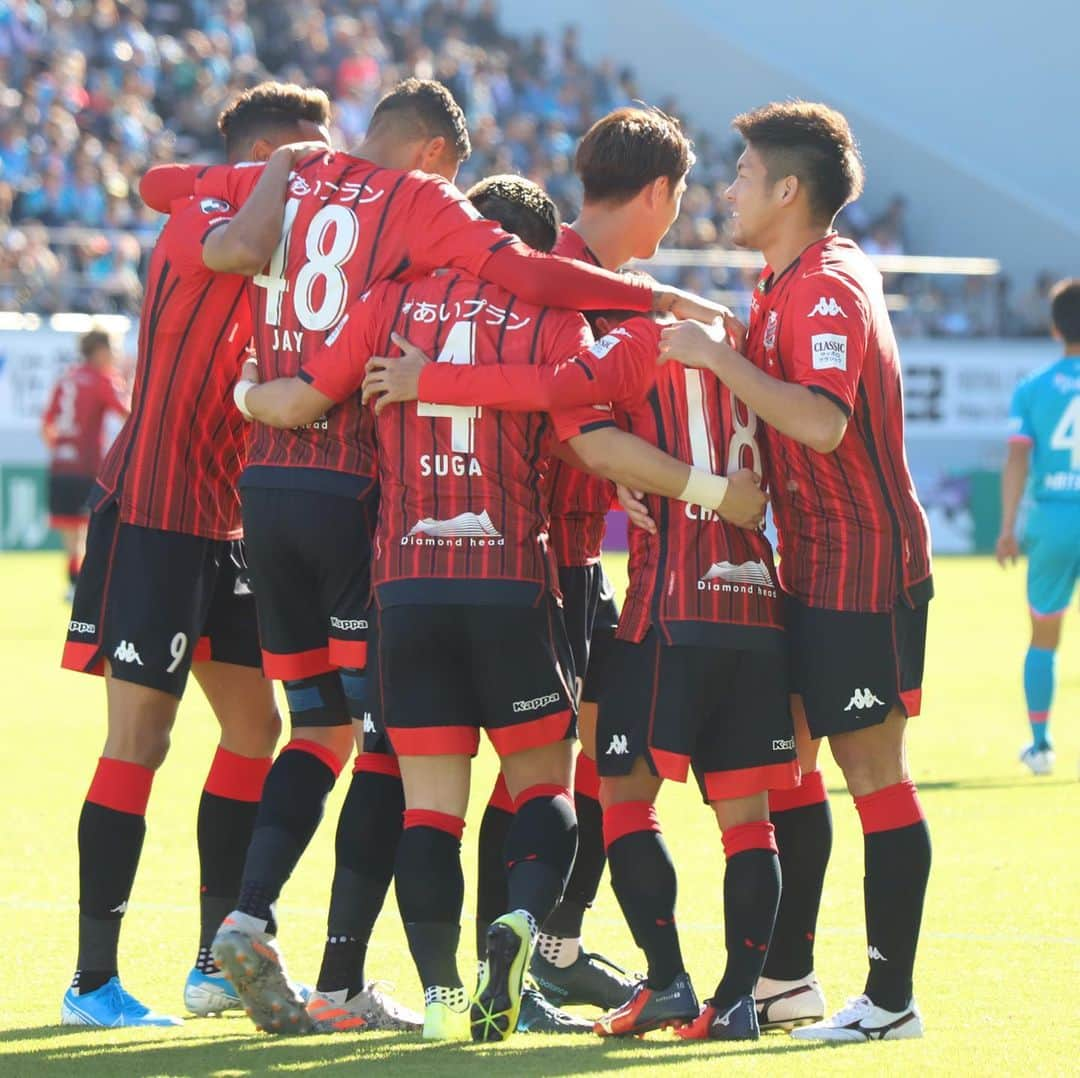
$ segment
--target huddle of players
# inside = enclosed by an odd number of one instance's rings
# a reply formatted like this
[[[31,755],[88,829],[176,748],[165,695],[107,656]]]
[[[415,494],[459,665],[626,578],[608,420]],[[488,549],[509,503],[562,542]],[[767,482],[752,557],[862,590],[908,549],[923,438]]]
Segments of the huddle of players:
[[[560,229],[551,200],[520,177],[493,178],[463,198],[450,184],[403,169],[453,176],[469,148],[462,115],[442,87],[409,80],[383,100],[355,157],[294,144],[326,120],[322,94],[277,87],[254,91],[222,118],[230,157],[267,160],[265,168],[164,169],[146,176],[143,197],[172,213],[152,264],[139,369],[145,393],[172,300],[189,303],[174,351],[214,338],[214,363],[201,362],[183,436],[210,421],[172,468],[122,436],[105,465],[87,553],[104,563],[75,598],[68,648],[64,665],[99,666],[145,691],[114,723],[80,822],[81,900],[79,973],[64,1002],[65,1020],[94,1023],[93,998],[111,993],[127,1022],[168,1023],[126,995],[116,979],[116,940],[143,834],[142,813],[188,667],[253,668],[222,615],[251,597],[226,560],[228,535],[180,537],[204,559],[179,587],[199,604],[163,651],[142,660],[162,634],[160,601],[145,635],[123,625],[109,567],[144,524],[122,508],[131,473],[178,498],[199,498],[182,475],[197,442],[209,455],[221,429],[243,437],[227,398],[253,324],[261,385],[240,382],[235,403],[254,418],[240,487],[265,674],[284,681],[295,735],[267,773],[268,753],[227,748],[227,721],[200,809],[204,938],[186,995],[242,1002],[262,1028],[290,1030],[420,1026],[433,1038],[505,1039],[520,1025],[523,976],[540,935],[533,971],[552,999],[612,1006],[594,1027],[608,1036],[676,1025],[684,1037],[756,1038],[760,1026],[820,1020],[800,1032],[836,1040],[920,1034],[910,981],[930,849],[903,757],[903,719],[916,712],[929,572],[926,529],[904,464],[898,366],[878,278],[860,253],[829,230],[835,213],[858,192],[862,174],[844,118],[819,105],[770,106],[735,122],[749,144],[731,191],[745,242],[787,271],[762,276],[742,358],[730,343],[744,327],[683,322],[666,330],[629,312],[660,305],[684,316],[720,314],[677,294],[527,252],[555,248],[612,267],[652,252],[676,216],[693,154],[674,122],[658,113],[625,109],[599,122],[581,144],[586,206],[576,227]],[[812,940],[831,827],[815,756],[819,737],[829,735],[865,825],[871,974],[866,993],[828,1021],[813,970]],[[675,877],[652,805],[663,777],[684,781],[692,764],[724,837],[727,970],[704,1009],[684,973],[674,918]],[[274,902],[317,825],[325,798],[350,750],[353,724],[360,748],[339,828],[327,945],[316,991],[305,1007],[275,948]],[[552,455],[650,495],[631,541],[630,587],[572,785],[576,690],[604,589],[598,553],[610,487],[582,479],[554,510],[562,522],[547,539]],[[492,797],[481,838],[481,975],[469,995],[455,966],[462,898],[460,840],[480,725],[500,753],[505,786]],[[363,955],[391,875],[426,998],[422,1021],[363,985]],[[581,918],[602,872],[601,832],[617,896],[650,970],[637,986],[580,947]],[[770,548],[760,532],[756,475],[770,478],[780,532],[794,686],[803,696],[792,728],[783,608]],[[204,848],[203,834],[242,814],[250,839],[242,874]],[[589,1028],[548,1006],[531,1028]],[[221,305],[213,338],[191,326],[211,297]],[[121,817],[133,840],[126,852],[99,840]],[[371,361],[366,408],[357,396],[371,356],[400,348],[405,359]],[[570,306],[602,310],[593,335]],[[154,754],[133,729],[161,731]],[[178,380],[176,358],[157,378]]]

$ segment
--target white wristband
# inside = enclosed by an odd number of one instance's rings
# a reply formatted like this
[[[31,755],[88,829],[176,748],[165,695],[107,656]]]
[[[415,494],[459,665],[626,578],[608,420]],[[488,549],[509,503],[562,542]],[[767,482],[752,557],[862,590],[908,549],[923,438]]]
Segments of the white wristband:
[[[682,501],[713,510],[717,510],[723,501],[729,485],[728,479],[697,468],[692,468],[685,487],[678,497]]]
[[[246,380],[240,380],[234,386],[234,403],[245,419],[250,421],[254,418],[246,406],[246,399],[247,395],[258,383]]]

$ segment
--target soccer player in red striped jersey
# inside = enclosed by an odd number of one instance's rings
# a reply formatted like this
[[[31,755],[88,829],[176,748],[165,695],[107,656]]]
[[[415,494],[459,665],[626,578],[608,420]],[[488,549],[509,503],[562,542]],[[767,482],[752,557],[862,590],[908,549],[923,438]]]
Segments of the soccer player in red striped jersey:
[[[562,620],[549,607],[554,575],[545,540],[546,509],[539,484],[538,464],[545,453],[543,416],[510,417],[469,408],[443,408],[422,404],[385,411],[379,456],[383,490],[373,579],[380,621],[380,682],[387,722],[407,773],[427,768],[426,754],[475,752],[476,723],[484,717],[511,775],[530,767],[528,749],[563,739],[569,724],[568,697],[548,634],[562,639]],[[379,285],[351,310],[342,332],[294,378],[243,388],[237,399],[258,418],[277,424],[305,422],[334,400],[347,400],[359,387],[369,355],[388,346],[394,329],[407,333],[447,363],[548,363],[579,350],[590,338],[581,316],[536,309],[466,275],[446,273],[411,285]],[[447,836],[430,835],[422,813],[415,813],[399,854],[398,890],[428,998],[427,1034],[446,1035],[446,1023],[461,1016],[464,990],[453,963],[461,896],[423,884],[422,869],[432,854],[448,855]],[[686,488],[691,469],[612,429],[607,413],[589,408],[569,423],[573,447],[588,461],[623,456],[619,475],[678,494]],[[536,240],[535,205],[547,208],[549,247],[555,233],[552,203],[532,185],[513,177],[497,177],[469,192],[478,208]],[[457,699],[472,674],[447,664],[446,647],[415,650],[413,636],[443,632],[448,619],[461,621],[476,638],[476,660],[486,671],[479,715],[434,704],[439,698]],[[500,636],[515,658],[495,664],[479,642]],[[530,798],[521,824],[528,832],[544,809]],[[503,1015],[483,1036],[503,1035],[513,1030],[512,1015]],[[440,803],[420,806],[456,820],[462,806]],[[426,903],[450,902],[433,922],[418,900],[427,894]],[[626,472],[643,453],[645,471]],[[428,783],[421,788],[434,798],[438,791]]]
[[[825,1005],[813,971],[812,941],[832,829],[816,757],[819,741],[826,736],[859,812],[865,838],[865,890],[869,973],[864,992],[831,1018],[795,1031],[798,1038],[847,1041],[921,1036],[922,1022],[914,1003],[912,977],[930,860],[929,834],[905,758],[905,721],[919,712],[928,602],[932,594],[929,532],[905,459],[901,369],[879,273],[856,245],[833,232],[834,215],[862,190],[863,168],[846,118],[824,105],[792,102],[764,106],[733,121],[747,145],[727,197],[733,208],[733,235],[738,245],[763,251],[767,263],[754,294],[743,358],[726,338],[743,339],[744,329],[730,320],[726,328],[685,323],[664,332],[664,354],[713,371],[765,421],[771,461],[769,477],[780,543],[782,588],[787,593],[796,727],[804,776],[800,790],[775,796],[773,808],[784,873],[784,893],[772,948],[758,995],[763,1024],[821,1016]]]
[[[75,595],[63,666],[107,676],[109,733],[79,823],[80,894],[79,949],[75,982],[62,1001],[62,1022],[83,1025],[173,1025],[179,1020],[152,1012],[122,989],[117,973],[117,944],[145,833],[144,815],[155,771],[161,765],[189,671],[193,671],[223,729],[199,806],[200,952],[184,990],[187,1008],[203,1014],[239,1006],[239,1000],[213,962],[208,949],[217,923],[236,901],[239,871],[280,724],[270,683],[261,676],[254,603],[244,575],[236,481],[244,456],[244,431],[229,397],[252,332],[242,277],[213,275],[201,256],[236,211],[223,200],[200,198],[178,202],[153,249],[145,295],[131,415],[105,460],[93,494],[86,560]],[[329,103],[322,92],[267,83],[251,90],[225,112],[220,121],[230,159],[265,158],[277,144],[323,134]]]
[[[78,343],[82,361],[65,370],[54,387],[42,419],[42,435],[49,451],[49,501],[50,525],[60,533],[68,559],[68,574],[72,597],[85,551],[87,525],[89,514],[87,502],[103,456],[106,418],[110,415],[126,417],[129,411],[126,389],[115,365],[115,354],[111,339],[106,332],[95,328],[84,335]]]

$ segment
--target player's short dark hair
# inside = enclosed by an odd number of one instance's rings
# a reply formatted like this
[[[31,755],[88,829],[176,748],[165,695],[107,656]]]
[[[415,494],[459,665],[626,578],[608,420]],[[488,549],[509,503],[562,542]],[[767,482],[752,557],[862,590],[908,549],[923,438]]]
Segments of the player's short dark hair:
[[[616,110],[596,121],[584,135],[576,150],[575,169],[582,182],[586,200],[622,203],[630,200],[644,187],[661,177],[667,177],[673,188],[689,171],[695,161],[692,142],[682,131],[678,120],[653,107],[624,107]]]
[[[1051,312],[1052,324],[1067,345],[1080,345],[1080,278],[1067,278],[1056,283],[1050,290]]]
[[[531,248],[549,253],[557,240],[560,225],[558,209],[549,195],[536,183],[518,175],[507,174],[487,177],[469,189],[467,196],[474,206],[484,217],[497,222],[507,231],[517,236]]]
[[[843,207],[858,198],[863,189],[864,171],[858,148],[845,115],[824,104],[797,100],[771,103],[738,116],[732,122],[732,126],[763,158],[773,183],[788,175],[795,175],[807,189],[811,207],[816,217],[830,222]]]
[[[379,101],[371,117],[369,131],[373,133],[382,125],[394,123],[404,133],[416,139],[443,137],[453,149],[459,162],[465,161],[471,153],[471,145],[464,113],[448,88],[438,81],[409,78],[399,83]]]
[[[296,84],[267,81],[246,90],[221,112],[218,118],[218,128],[224,138],[227,155],[232,156],[243,151],[256,139],[286,128],[290,128],[305,120],[320,125],[328,125],[330,114],[330,103],[325,91],[312,87],[303,87]]]
[[[91,329],[80,338],[79,345],[80,352],[84,360],[90,360],[100,348],[112,348],[112,338],[107,332],[101,329]]]

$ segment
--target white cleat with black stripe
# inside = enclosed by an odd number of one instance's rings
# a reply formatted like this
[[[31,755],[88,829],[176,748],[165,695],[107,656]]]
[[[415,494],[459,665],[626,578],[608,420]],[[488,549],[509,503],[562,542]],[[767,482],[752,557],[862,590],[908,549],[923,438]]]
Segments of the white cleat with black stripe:
[[[823,1020],[826,1012],[826,1003],[823,991],[815,973],[811,972],[806,977],[795,980],[782,980],[765,977],[759,978],[755,990],[755,999],[761,1031],[778,1030],[787,1030]]]
[[[846,1006],[830,1018],[792,1031],[791,1036],[797,1039],[833,1042],[863,1042],[868,1041],[922,1038],[924,1030],[922,1018],[913,1000],[906,1009],[898,1012],[887,1011],[875,1005],[868,996],[862,995],[849,1000]]]

